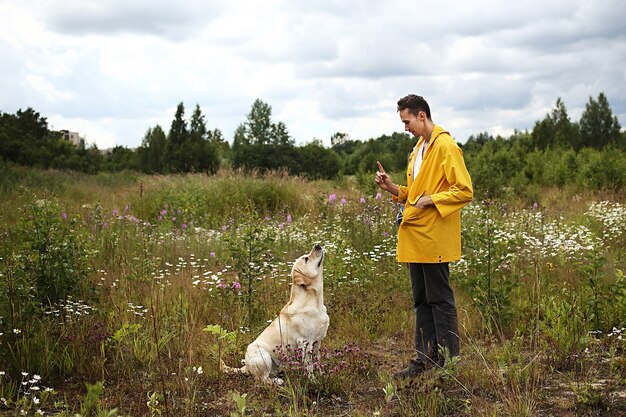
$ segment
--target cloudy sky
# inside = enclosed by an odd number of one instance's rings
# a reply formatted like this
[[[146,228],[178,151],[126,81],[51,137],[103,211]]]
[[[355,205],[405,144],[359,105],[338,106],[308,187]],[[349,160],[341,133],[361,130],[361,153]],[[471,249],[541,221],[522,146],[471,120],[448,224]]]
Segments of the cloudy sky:
[[[272,106],[274,122],[283,121],[298,145],[318,138],[327,145],[334,132],[346,132],[354,139],[366,139],[403,130],[395,109],[397,99],[409,93],[421,94],[430,102],[434,121],[446,127],[460,143],[478,132],[508,135],[515,129],[530,129],[553,108],[558,96],[562,98],[572,119],[577,121],[590,97],[604,91],[617,118],[626,126],[626,7],[622,0],[430,0],[396,1],[206,0],[0,0],[0,111],[11,113],[30,106],[47,118],[51,128],[76,131],[100,148],[139,145],[147,129],[158,124],[168,131],[178,102],[184,102],[188,117],[198,103],[210,128],[219,128],[230,142],[238,124],[244,121],[256,97]]]

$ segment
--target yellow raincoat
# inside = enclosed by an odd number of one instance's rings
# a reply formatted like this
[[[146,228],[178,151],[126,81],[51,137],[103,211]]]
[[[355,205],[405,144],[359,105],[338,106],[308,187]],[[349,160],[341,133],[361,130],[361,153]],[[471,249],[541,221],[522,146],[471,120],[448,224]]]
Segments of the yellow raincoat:
[[[473,194],[471,179],[464,162],[461,149],[447,131],[440,126],[435,125],[417,177],[413,178],[413,165],[424,138],[419,139],[410,156],[407,171],[407,186],[398,186],[399,194],[394,200],[405,204],[402,221],[399,227],[398,236],[397,261],[408,263],[435,263],[455,261],[461,259],[461,242],[460,209],[472,200]],[[413,206],[422,195],[430,195],[435,205],[421,209]]]

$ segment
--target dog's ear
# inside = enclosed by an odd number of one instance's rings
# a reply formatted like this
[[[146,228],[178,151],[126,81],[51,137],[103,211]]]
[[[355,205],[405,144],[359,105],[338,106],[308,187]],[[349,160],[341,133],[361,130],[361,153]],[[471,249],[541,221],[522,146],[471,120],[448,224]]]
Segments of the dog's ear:
[[[293,274],[293,281],[294,285],[301,286],[306,286],[304,287],[311,285],[312,281],[310,278],[298,271],[294,271]]]

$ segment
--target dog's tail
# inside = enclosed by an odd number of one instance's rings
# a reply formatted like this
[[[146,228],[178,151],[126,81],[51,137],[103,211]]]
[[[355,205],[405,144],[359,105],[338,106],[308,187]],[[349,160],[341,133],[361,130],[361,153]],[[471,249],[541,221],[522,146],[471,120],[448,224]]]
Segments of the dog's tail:
[[[220,358],[220,369],[223,373],[232,374],[238,374],[247,373],[246,367],[245,365],[240,368],[234,368],[226,365],[224,361]]]

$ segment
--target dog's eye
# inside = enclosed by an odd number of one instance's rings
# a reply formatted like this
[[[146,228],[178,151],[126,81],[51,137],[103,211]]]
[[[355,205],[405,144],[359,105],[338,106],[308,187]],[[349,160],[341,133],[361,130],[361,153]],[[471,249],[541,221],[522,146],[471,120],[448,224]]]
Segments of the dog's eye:
[[[306,264],[308,262],[309,258],[308,256],[304,258]]]

